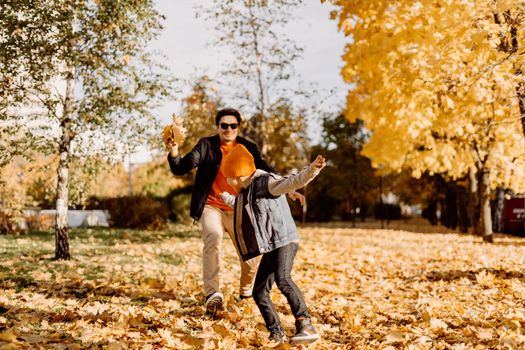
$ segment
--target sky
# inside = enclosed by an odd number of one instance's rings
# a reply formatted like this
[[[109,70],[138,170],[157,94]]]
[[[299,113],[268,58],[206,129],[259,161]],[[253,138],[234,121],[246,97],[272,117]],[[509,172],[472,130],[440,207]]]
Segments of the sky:
[[[283,29],[288,37],[304,48],[302,56],[294,65],[299,80],[292,80],[288,84],[315,84],[320,92],[318,104],[325,110],[337,112],[343,105],[348,86],[343,82],[340,73],[343,63],[341,57],[344,52],[344,44],[350,40],[337,30],[337,22],[329,19],[329,13],[333,8],[326,4],[321,4],[320,0],[304,0],[304,5],[299,9],[294,17],[299,18]],[[212,76],[220,70],[220,65],[227,58],[224,53],[209,46],[213,33],[213,23],[207,23],[202,19],[195,18],[196,6],[211,6],[212,0],[156,0],[156,6],[159,12],[165,16],[164,30],[158,39],[150,44],[151,49],[160,51],[165,57],[159,61],[167,66],[175,77],[183,79],[204,74]],[[181,112],[180,98],[184,95],[179,95],[176,100],[167,102],[155,111],[166,125],[171,121],[171,114]],[[318,141],[320,136],[318,123],[310,126],[308,135],[313,142]],[[135,156],[134,162],[146,161],[142,152]],[[227,104],[229,100],[227,96],[221,96]],[[192,87],[188,85],[186,92]]]

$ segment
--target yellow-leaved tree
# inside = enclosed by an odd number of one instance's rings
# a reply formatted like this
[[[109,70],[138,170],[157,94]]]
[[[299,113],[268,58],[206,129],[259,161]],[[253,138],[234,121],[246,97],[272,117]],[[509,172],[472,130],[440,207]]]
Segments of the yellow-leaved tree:
[[[500,186],[518,193],[525,193],[525,81],[523,74],[525,55],[525,2],[503,0],[487,1],[409,0],[387,1],[353,1],[333,0],[332,4],[338,8],[332,14],[334,19],[338,19],[339,27],[349,38],[344,57],[343,78],[353,86],[348,93],[346,116],[349,120],[362,119],[372,132],[370,142],[363,148],[363,154],[371,158],[374,165],[393,170],[410,169],[416,178],[424,173],[440,173],[452,178],[469,177],[471,190],[476,196],[478,210],[473,222],[486,241],[492,241],[492,227],[490,211],[490,189]]]

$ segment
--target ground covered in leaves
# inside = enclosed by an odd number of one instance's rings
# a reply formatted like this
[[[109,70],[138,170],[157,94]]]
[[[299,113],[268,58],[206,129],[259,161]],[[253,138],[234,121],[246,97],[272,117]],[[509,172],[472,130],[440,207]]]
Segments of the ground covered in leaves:
[[[263,349],[269,347],[262,319],[252,300],[236,301],[239,269],[232,243],[224,239],[224,270],[223,277],[226,308],[215,321],[203,316],[201,281],[201,242],[197,226],[174,226],[164,232],[97,229],[72,230],[71,235],[72,261],[52,261],[54,242],[52,233],[38,233],[17,237],[0,236],[0,349],[7,349],[164,349]],[[302,239],[293,274],[294,279],[303,292],[322,340],[309,347],[315,349],[525,349],[525,238],[498,235],[494,244],[484,244],[479,237],[450,233],[418,233],[400,229],[352,228],[346,224],[300,227]],[[288,335],[293,335],[293,321],[284,298],[276,290],[273,295]],[[430,232],[416,227],[411,231]]]

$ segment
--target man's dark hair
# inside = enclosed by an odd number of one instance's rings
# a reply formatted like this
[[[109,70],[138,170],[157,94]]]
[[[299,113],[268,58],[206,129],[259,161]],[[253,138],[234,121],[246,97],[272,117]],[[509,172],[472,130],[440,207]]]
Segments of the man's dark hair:
[[[215,120],[215,124],[218,126],[222,117],[227,115],[234,116],[237,120],[238,124],[241,124],[242,118],[240,112],[233,108],[225,108],[218,111]]]

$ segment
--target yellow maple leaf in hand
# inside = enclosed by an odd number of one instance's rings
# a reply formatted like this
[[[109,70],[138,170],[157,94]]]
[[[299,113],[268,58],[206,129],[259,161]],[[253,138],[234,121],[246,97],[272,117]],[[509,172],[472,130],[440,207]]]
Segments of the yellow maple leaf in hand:
[[[163,130],[163,138],[167,151],[171,150],[173,146],[181,144],[184,142],[185,136],[187,130],[182,124],[182,119],[178,117],[174,114],[172,118],[172,124],[165,126]]]

